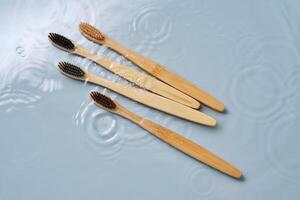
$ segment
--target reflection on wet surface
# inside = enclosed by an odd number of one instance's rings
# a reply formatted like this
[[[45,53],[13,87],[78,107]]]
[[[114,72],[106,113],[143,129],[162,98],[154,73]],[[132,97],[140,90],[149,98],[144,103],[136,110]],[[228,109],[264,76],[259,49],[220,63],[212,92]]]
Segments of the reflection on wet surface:
[[[239,200],[245,196],[257,199],[296,199],[300,195],[298,186],[300,181],[298,152],[299,130],[300,80],[299,33],[300,15],[298,11],[300,4],[297,0],[279,1],[231,1],[201,0],[197,1],[119,0],[104,1],[86,0],[1,1],[0,14],[2,19],[0,61],[0,199],[75,199],[91,198],[114,199],[217,199],[224,196]],[[200,86],[224,102],[228,110],[227,114],[220,114],[203,107],[203,111],[217,118],[220,126],[212,129],[191,123],[146,107],[105,89],[64,77],[57,70],[57,62],[62,61],[71,62],[111,80],[130,85],[128,82],[86,59],[71,55],[54,48],[49,42],[47,36],[49,32],[61,33],[94,52],[137,68],[123,57],[103,46],[97,45],[82,37],[78,29],[79,22],[87,22],[96,26],[106,34],[128,47],[152,58]],[[245,174],[245,181],[236,181],[178,152],[129,121],[100,109],[91,103],[88,94],[92,88],[107,94],[138,114],[161,124],[181,134],[206,147],[239,167]]]

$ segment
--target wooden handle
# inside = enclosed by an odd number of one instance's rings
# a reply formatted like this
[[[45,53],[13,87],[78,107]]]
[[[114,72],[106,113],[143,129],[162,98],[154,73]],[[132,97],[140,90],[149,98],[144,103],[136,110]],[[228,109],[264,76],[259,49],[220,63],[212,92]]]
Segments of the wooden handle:
[[[123,55],[134,63],[136,64],[149,73],[166,83],[197,100],[213,109],[218,111],[223,112],[225,108],[223,104],[215,98],[204,91],[189,81],[188,81],[171,71],[159,64],[146,57],[126,48],[120,44],[105,36],[105,40],[101,43],[106,45],[112,49]]]
[[[160,95],[177,102],[190,107],[195,108],[200,108],[200,103],[194,99],[187,95],[152,77],[144,73],[138,71],[132,68],[122,64],[115,62],[111,60],[94,54],[78,46],[76,47],[76,53],[80,55],[90,59],[109,70],[116,74],[117,74],[131,82],[141,87]]]
[[[188,107],[176,102],[160,96],[142,89],[132,87],[117,83],[102,78],[90,73],[87,76],[87,81],[103,86],[112,90],[129,98],[148,106],[167,113],[184,119],[205,125],[210,126],[215,126],[217,121],[213,118],[201,112]]]
[[[234,177],[238,178],[241,176],[241,172],[236,168],[224,160],[197,144],[183,137],[176,133],[149,120],[143,119],[138,124],[142,127],[150,132],[157,137],[164,141],[170,145],[192,157],[222,172]]]
[[[225,108],[224,105],[215,98],[207,93],[203,90],[197,87],[197,86],[190,82],[177,75],[171,71],[157,64],[155,68],[150,72],[152,75],[165,82],[188,95],[194,98],[207,106],[220,112],[223,112]]]

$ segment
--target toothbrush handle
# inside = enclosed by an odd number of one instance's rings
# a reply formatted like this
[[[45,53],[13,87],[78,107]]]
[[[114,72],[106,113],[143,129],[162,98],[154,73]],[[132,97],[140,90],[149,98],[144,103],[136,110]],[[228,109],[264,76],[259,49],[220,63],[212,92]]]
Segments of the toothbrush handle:
[[[188,155],[214,168],[220,171],[233,177],[238,178],[241,176],[241,172],[236,168],[224,160],[199,145],[168,129],[153,122],[149,120],[144,119],[140,121],[139,125],[154,135],[168,144],[183,152]]]
[[[183,105],[174,101],[168,99],[145,90],[129,86],[114,82],[95,75],[90,73],[87,80],[95,84],[103,86],[131,99],[153,108],[170,114],[178,117],[208,126],[215,126],[217,122],[215,119],[201,112]]]
[[[84,49],[77,46],[77,54],[86,57],[116,74],[141,87],[160,95],[177,102],[190,107],[198,109],[200,107],[200,103],[196,100],[180,91],[157,79],[151,76],[146,74],[126,65],[113,61],[109,59],[92,53]]]
[[[113,40],[105,36],[106,40],[105,40],[104,44],[118,52],[123,55],[128,59],[139,66],[150,74],[178,90],[184,93],[206,105],[220,112],[224,112],[224,105],[214,97],[209,94],[191,82],[176,74],[170,70],[150,59],[127,48]]]

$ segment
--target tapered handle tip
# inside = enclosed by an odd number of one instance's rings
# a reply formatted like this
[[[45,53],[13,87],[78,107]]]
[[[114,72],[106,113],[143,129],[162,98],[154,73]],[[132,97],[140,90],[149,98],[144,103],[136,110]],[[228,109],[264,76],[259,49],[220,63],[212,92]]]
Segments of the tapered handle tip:
[[[217,120],[211,117],[210,117],[206,120],[206,124],[205,122],[204,124],[210,127],[215,127],[217,124]]]
[[[238,179],[241,179],[243,177],[241,171],[237,170],[231,175],[234,177]]]
[[[214,108],[216,111],[223,112],[225,111],[225,107],[224,104],[220,103],[218,104],[216,104]]]
[[[235,167],[229,164],[228,164],[227,168],[219,169],[222,171],[226,174],[237,179],[242,179],[243,176],[241,171]]]

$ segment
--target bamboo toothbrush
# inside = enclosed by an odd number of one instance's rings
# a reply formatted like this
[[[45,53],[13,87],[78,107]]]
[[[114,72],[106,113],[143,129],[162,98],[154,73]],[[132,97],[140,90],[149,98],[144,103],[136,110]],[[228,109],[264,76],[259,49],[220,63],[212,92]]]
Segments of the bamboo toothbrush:
[[[136,84],[141,87],[160,95],[168,98],[172,100],[193,108],[200,108],[200,103],[194,99],[183,93],[158,80],[150,76],[136,70],[132,68],[110,60],[101,56],[92,53],[82,47],[78,44],[61,35],[54,33],[50,33],[48,37],[54,46],[73,54],[88,58],[93,61],[111,71],[116,74],[117,74],[131,82]]]
[[[216,120],[209,116],[201,112],[188,107],[176,102],[155,94],[142,89],[128,86],[114,82],[98,76],[92,73],[82,69],[79,67],[66,62],[59,62],[58,67],[59,71],[64,75],[77,80],[85,81],[99,85],[110,89],[120,94],[143,104],[156,109],[178,117],[208,126],[216,126]]]
[[[190,96],[213,109],[214,109],[222,113],[225,109],[223,104],[215,98],[204,91],[189,81],[183,78],[150,59],[135,52],[123,46],[117,42],[110,38],[93,26],[87,23],[80,23],[79,27],[81,32],[85,37],[94,42],[102,45],[106,45],[108,47],[121,54],[139,66],[143,69],[157,78],[177,89],[182,92]]]
[[[133,113],[126,109],[118,103],[96,91],[91,91],[90,95],[95,104],[100,107],[108,111],[121,116],[130,120],[146,130],[163,141],[179,150],[192,157],[220,171],[233,177],[237,178],[241,177],[241,172],[236,168],[224,160],[220,158],[204,148],[172,131],[151,121],[143,118]]]

